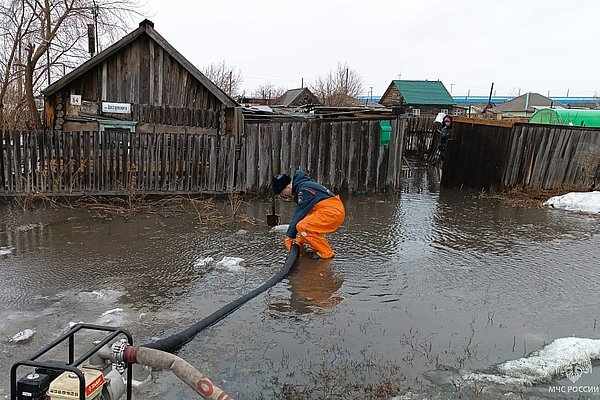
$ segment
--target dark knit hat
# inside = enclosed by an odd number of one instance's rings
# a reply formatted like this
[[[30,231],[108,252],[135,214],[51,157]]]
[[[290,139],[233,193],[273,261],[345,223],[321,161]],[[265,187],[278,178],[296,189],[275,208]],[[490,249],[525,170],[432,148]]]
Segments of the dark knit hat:
[[[288,175],[284,174],[278,174],[272,178],[271,184],[273,192],[276,194],[280,194],[289,184],[292,180]]]

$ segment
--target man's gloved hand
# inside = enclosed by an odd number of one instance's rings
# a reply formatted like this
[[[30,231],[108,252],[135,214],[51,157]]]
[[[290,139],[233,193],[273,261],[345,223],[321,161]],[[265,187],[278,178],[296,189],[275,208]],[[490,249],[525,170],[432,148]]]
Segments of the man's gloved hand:
[[[295,240],[294,238],[286,237],[285,240],[285,246],[288,252],[289,251],[290,251],[293,244],[294,244]]]

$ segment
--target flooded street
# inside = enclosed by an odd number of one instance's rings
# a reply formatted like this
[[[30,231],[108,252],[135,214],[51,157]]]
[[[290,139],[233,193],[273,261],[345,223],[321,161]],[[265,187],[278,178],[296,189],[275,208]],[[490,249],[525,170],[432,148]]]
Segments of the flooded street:
[[[497,363],[521,358],[560,337],[600,338],[597,288],[600,283],[600,219],[596,216],[549,209],[515,208],[465,192],[440,189],[435,171],[420,171],[406,179],[403,192],[391,197],[346,197],[347,218],[342,228],[329,238],[337,255],[332,261],[302,259],[288,278],[197,336],[177,353],[237,399],[282,398],[378,398],[391,398],[394,384],[415,397],[456,398],[483,390],[484,398],[506,398],[505,393],[552,398],[548,385],[572,384],[567,380],[530,386],[468,385],[460,377],[468,371],[487,371]],[[222,227],[199,226],[191,214],[164,216],[148,214],[102,221],[86,210],[42,208],[27,211],[0,203],[0,398],[9,394],[9,366],[40,349],[75,322],[117,325],[129,329],[139,344],[180,331],[264,282],[279,270],[286,257],[282,233],[270,232],[265,223],[233,224]],[[134,398],[157,399],[198,398],[192,391],[168,372],[159,372],[136,392]],[[218,261],[227,256],[245,259],[243,272],[196,262],[209,256]],[[253,200],[244,212],[264,221],[270,203]],[[14,344],[10,339],[25,328],[37,331],[30,340]],[[290,220],[295,204],[279,203],[283,224]],[[576,384],[599,385],[600,371],[583,376]]]

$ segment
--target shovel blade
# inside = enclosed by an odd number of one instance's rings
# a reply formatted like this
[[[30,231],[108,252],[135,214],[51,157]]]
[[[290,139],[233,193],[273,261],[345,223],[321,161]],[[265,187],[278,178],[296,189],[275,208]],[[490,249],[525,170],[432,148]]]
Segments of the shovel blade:
[[[273,227],[279,225],[279,215],[277,214],[267,214],[267,224],[269,227]]]

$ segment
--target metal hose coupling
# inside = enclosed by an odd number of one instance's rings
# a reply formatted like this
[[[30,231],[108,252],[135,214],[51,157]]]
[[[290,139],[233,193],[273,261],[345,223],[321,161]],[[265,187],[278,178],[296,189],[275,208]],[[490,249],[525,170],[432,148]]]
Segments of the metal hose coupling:
[[[114,356],[113,360],[115,360],[114,364],[113,364],[115,368],[119,373],[123,374],[127,366],[127,362],[125,357],[125,353],[129,346],[129,345],[126,339],[122,339],[112,344],[111,348],[111,352]]]

